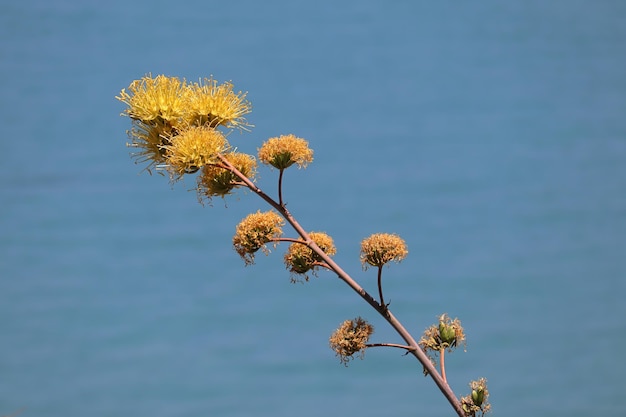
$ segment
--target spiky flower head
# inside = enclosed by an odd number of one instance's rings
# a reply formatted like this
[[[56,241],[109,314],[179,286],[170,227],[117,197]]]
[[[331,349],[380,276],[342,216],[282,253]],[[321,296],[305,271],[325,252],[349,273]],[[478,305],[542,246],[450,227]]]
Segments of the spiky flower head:
[[[460,344],[466,345],[466,339],[463,328],[458,317],[453,320],[445,313],[439,317],[438,324],[434,324],[427,328],[424,332],[418,343],[436,366],[438,356],[445,350],[450,352]]]
[[[162,122],[158,122],[150,125],[135,120],[131,129],[127,133],[131,142],[126,145],[138,150],[131,153],[131,157],[134,158],[136,163],[147,163],[146,170],[151,173],[152,168],[162,165],[166,162],[166,151],[165,147],[171,143],[170,139],[174,133],[173,128],[169,125]]]
[[[284,221],[280,215],[273,211],[262,212],[253,213],[244,218],[236,227],[236,232],[233,238],[233,244],[236,251],[242,258],[247,265],[253,264],[255,253],[260,249],[267,255],[269,251],[267,244],[279,238],[282,234],[282,228]]]
[[[321,257],[308,246],[303,239],[299,239],[299,242],[295,242],[290,245],[287,252],[284,257],[284,261],[287,268],[293,274],[292,281],[297,281],[293,276],[298,275],[303,275],[306,282],[308,278],[307,272],[311,271],[315,272],[319,266],[325,265]],[[334,245],[333,240],[330,236],[322,232],[311,232],[309,235],[312,241],[327,255],[331,256],[336,253],[336,249]]]
[[[139,80],[135,80],[129,85],[128,90],[122,89],[117,99],[125,103],[129,107],[123,112],[134,120],[138,120],[149,125],[164,123],[177,127],[184,119],[187,111],[188,95],[188,89],[185,81],[175,77],[168,77],[164,75],[158,75],[155,79],[149,74]]]
[[[212,77],[198,83],[195,83],[189,86],[189,110],[190,114],[189,123],[201,125],[207,124],[212,127],[216,127],[220,125],[230,128],[238,128],[242,130],[248,130],[249,125],[244,116],[252,111],[250,102],[246,100],[247,93],[238,92],[234,92],[232,83],[228,82],[220,84]]]
[[[370,266],[381,267],[391,261],[399,262],[405,258],[408,253],[406,242],[395,234],[379,233],[372,235],[361,242],[361,249],[360,258],[364,268]]]
[[[301,168],[306,167],[307,164],[312,162],[313,158],[313,152],[309,147],[307,141],[292,134],[269,138],[261,147],[258,151],[259,160],[263,163],[274,167],[280,170],[285,169],[294,164]]]
[[[181,132],[170,140],[172,144],[163,146],[166,150],[167,164],[167,168],[173,180],[179,179],[185,174],[196,172],[207,164],[212,164],[216,162],[218,153],[222,153],[228,150],[229,145],[224,135],[219,131],[206,126],[193,126]]]
[[[359,316],[353,320],[345,320],[340,326],[331,336],[329,340],[330,346],[339,358],[341,363],[347,366],[348,362],[353,359],[355,354],[360,353],[361,360],[363,358],[368,340],[374,331],[374,327]]]
[[[229,194],[235,188],[242,185],[239,178],[230,170],[221,166],[220,163],[215,165],[205,165],[197,179],[198,187],[198,194],[201,201],[204,198],[210,199],[217,196],[224,197]],[[242,153],[232,152],[224,154],[224,158],[242,174],[252,180],[253,180],[256,174],[257,163],[253,156]]]
[[[491,406],[488,401],[489,393],[487,386],[487,382],[485,378],[481,378],[478,380],[471,381],[469,385],[472,393],[461,398],[461,404],[466,416],[471,417],[478,415],[482,416],[483,415],[491,410]]]

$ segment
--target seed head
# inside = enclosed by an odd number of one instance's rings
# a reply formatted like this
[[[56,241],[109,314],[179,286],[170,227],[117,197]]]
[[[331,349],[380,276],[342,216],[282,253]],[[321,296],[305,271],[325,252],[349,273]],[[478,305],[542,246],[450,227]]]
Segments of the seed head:
[[[461,398],[461,404],[464,411],[468,417],[475,417],[479,412],[481,416],[490,411],[491,407],[488,400],[489,394],[487,387],[487,382],[485,378],[481,378],[478,380],[471,381],[469,385],[472,393]]]
[[[439,323],[432,325],[425,330],[418,343],[422,349],[428,356],[436,367],[439,356],[444,349],[451,353],[460,343],[465,345],[466,341],[464,331],[458,318],[451,320],[445,312],[439,318]],[[427,373],[426,368],[424,370],[425,376]]]
[[[466,342],[464,330],[458,317],[453,320],[449,318],[447,314],[443,313],[439,318],[439,324],[431,326],[425,330],[418,344],[425,350],[429,351],[439,352],[442,348],[451,351],[461,343],[465,344]]]

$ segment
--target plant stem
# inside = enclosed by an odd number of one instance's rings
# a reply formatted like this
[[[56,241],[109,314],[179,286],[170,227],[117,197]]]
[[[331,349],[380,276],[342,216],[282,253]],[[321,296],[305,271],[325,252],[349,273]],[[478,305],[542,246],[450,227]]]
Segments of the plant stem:
[[[282,195],[282,184],[284,169],[280,169],[278,183],[278,189],[279,201],[279,205],[282,207],[284,207],[284,203]]]
[[[410,346],[400,344],[390,343],[375,343],[371,344],[366,344],[365,346],[369,348],[374,347],[391,347],[403,349],[410,351],[414,349]]]
[[[384,301],[382,287],[382,270],[383,266],[381,264],[378,268],[377,280],[379,295],[380,301],[380,305],[385,309],[387,309],[387,306]]]
[[[459,417],[466,417],[458,399],[448,384],[439,373],[426,354],[412,336],[395,316],[383,304],[378,302],[366,291],[313,241],[308,234],[285,207],[267,195],[250,180],[225,159],[222,155],[218,154],[218,157],[222,163],[245,183],[247,187],[280,213],[299,235],[304,239],[306,243],[328,266],[342,280],[382,316],[407,343],[408,351],[414,355],[431,377],[444,396],[453,408]]]
[[[274,238],[270,240],[273,242],[284,242],[297,243],[302,244],[306,246],[306,242],[300,239],[279,237],[281,238]]]
[[[445,348],[441,348],[439,354],[440,352],[440,362],[441,374],[443,381],[447,383],[446,373],[445,368]]]

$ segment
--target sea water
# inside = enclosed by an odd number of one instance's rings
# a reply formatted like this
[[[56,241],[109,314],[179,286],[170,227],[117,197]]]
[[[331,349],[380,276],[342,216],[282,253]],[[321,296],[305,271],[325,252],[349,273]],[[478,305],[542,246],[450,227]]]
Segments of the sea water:
[[[454,413],[414,359],[397,349],[376,348],[344,368],[328,347],[328,336],[344,320],[362,315],[376,326],[372,342],[402,342],[362,300],[332,274],[322,272],[307,283],[292,284],[282,262],[283,245],[246,268],[230,245],[236,223],[248,213],[268,208],[252,194],[242,192],[202,207],[196,200],[193,177],[171,186],[165,177],[147,174],[129,158],[125,131],[131,126],[115,96],[133,80],[150,73],[196,80],[212,75],[246,92],[253,106],[251,133],[231,132],[228,140],[241,151],[252,153],[269,137],[292,133],[308,140],[316,158],[306,170],[287,170],[283,189],[289,209],[307,230],[330,233],[338,249],[336,260],[371,293],[376,295],[375,270],[363,271],[359,261],[359,241],[375,232],[398,233],[409,245],[408,259],[384,269],[383,284],[391,309],[416,338],[443,313],[462,319],[468,346],[447,356],[447,375],[456,394],[467,395],[469,380],[487,377],[494,416],[625,416],[626,268],[626,3],[618,1],[426,2],[347,1],[343,2],[69,1],[24,0],[0,5],[0,111],[2,154],[0,185],[0,414],[40,417],[65,416],[364,416],[397,415],[449,416]],[[258,185],[276,195],[276,172],[262,168]]]

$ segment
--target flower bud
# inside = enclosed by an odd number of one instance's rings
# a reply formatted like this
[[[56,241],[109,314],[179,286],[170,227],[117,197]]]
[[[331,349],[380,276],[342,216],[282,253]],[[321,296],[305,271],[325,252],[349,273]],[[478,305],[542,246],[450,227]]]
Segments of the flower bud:
[[[475,417],[479,412],[481,416],[491,411],[491,406],[489,403],[489,392],[487,388],[487,382],[485,378],[481,378],[470,382],[471,394],[461,397],[461,404],[464,411],[468,417]]]
[[[439,335],[442,342],[450,346],[454,344],[456,337],[456,331],[452,325],[448,325],[444,322],[440,320],[439,327]]]
[[[479,387],[476,389],[472,390],[471,396],[474,404],[479,407],[481,406],[484,400],[484,389],[483,387]]]

